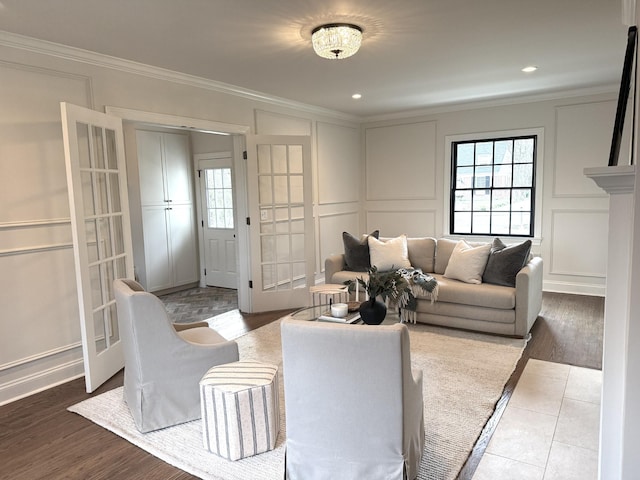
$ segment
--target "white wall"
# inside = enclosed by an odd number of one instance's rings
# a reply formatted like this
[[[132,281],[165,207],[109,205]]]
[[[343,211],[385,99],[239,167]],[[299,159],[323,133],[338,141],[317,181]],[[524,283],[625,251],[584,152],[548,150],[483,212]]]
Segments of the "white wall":
[[[315,170],[318,158],[353,165],[343,168],[342,182],[358,185],[359,163],[358,123],[352,118],[297,103],[255,101],[251,96],[223,93],[216,84],[152,68],[32,41],[28,50],[14,47],[15,37],[0,36],[0,216],[0,405],[83,374],[73,256],[59,102],[66,101],[101,111],[111,106],[246,126],[253,132],[281,134],[301,133],[311,135]],[[342,190],[328,186],[321,191],[330,215],[334,196],[344,202]],[[212,148],[231,149],[198,136],[194,144],[195,153]],[[339,228],[357,230],[357,215],[354,222],[341,222]],[[355,194],[352,209],[357,211],[357,198]],[[334,158],[334,152],[341,152],[341,158]],[[317,252],[318,266],[323,253]],[[328,239],[333,233],[324,231]]]
[[[604,295],[607,244],[608,200],[606,195],[582,175],[583,168],[607,165],[617,96],[613,93],[491,107],[460,109],[416,116],[396,114],[387,121],[383,118],[363,124],[366,192],[364,201],[365,223],[362,230],[370,231],[379,228],[382,236],[393,236],[398,234],[440,236],[448,234],[449,168],[450,160],[446,137],[516,130],[537,129],[542,131],[544,145],[539,152],[540,165],[536,191],[542,200],[538,207],[539,225],[535,233],[533,252],[544,258],[544,290],[597,295]]]
[[[219,135],[197,132],[191,132],[191,147],[193,155],[200,154],[220,152],[233,152],[233,137],[229,135]]]

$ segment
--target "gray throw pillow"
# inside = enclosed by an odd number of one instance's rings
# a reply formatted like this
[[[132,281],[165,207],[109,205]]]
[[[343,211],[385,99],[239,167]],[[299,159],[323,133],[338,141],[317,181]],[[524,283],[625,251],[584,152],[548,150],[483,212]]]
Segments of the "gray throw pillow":
[[[528,260],[532,243],[530,239],[520,244],[510,246],[506,246],[499,238],[495,238],[493,242],[490,254],[482,278],[483,282],[493,284],[512,287],[515,287],[516,277],[517,273],[524,267]]]
[[[361,272],[366,272],[370,267],[370,254],[368,242],[368,235],[364,235],[362,240],[355,237],[347,232],[343,232],[343,237],[345,260],[345,270]],[[369,235],[377,239],[379,236],[379,230],[376,230]]]

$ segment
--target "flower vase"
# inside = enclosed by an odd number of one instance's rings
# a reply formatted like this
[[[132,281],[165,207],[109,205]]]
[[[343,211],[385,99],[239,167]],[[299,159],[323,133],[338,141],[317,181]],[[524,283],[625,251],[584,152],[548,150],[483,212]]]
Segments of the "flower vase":
[[[379,301],[374,297],[360,304],[359,310],[360,316],[364,323],[371,325],[378,325],[382,323],[387,313],[387,307],[384,302]]]

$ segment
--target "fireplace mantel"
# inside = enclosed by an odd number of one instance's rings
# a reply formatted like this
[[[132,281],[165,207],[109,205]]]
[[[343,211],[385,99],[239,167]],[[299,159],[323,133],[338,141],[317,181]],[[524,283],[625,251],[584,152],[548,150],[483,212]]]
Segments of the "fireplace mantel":
[[[640,199],[635,191],[636,179],[636,169],[634,165],[619,166],[585,169],[584,174],[610,195],[609,206],[609,222],[603,356],[603,382],[601,404],[599,466],[599,479],[625,480],[635,478],[640,470],[640,460],[635,450],[640,441],[640,302],[633,293],[640,288],[640,244],[633,237],[640,238]]]

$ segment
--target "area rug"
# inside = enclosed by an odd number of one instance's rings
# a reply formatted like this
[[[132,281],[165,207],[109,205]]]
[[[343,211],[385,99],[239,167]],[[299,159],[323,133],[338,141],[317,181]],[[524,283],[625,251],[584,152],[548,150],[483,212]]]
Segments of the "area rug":
[[[458,331],[418,324],[409,325],[412,363],[423,371],[425,431],[426,443],[418,478],[422,480],[451,480],[456,478],[484,425],[493,412],[505,384],[513,371],[525,345],[524,341]],[[275,450],[234,462],[228,461],[206,451],[202,446],[201,424],[199,420],[142,435],[138,432],[124,400],[122,386],[69,407],[69,411],[79,414],[107,429],[172,465],[201,478],[209,480],[273,480],[282,478],[283,468],[285,429],[284,401],[281,395],[281,428]],[[241,360],[251,359],[281,365],[280,321],[276,321],[237,339]]]

